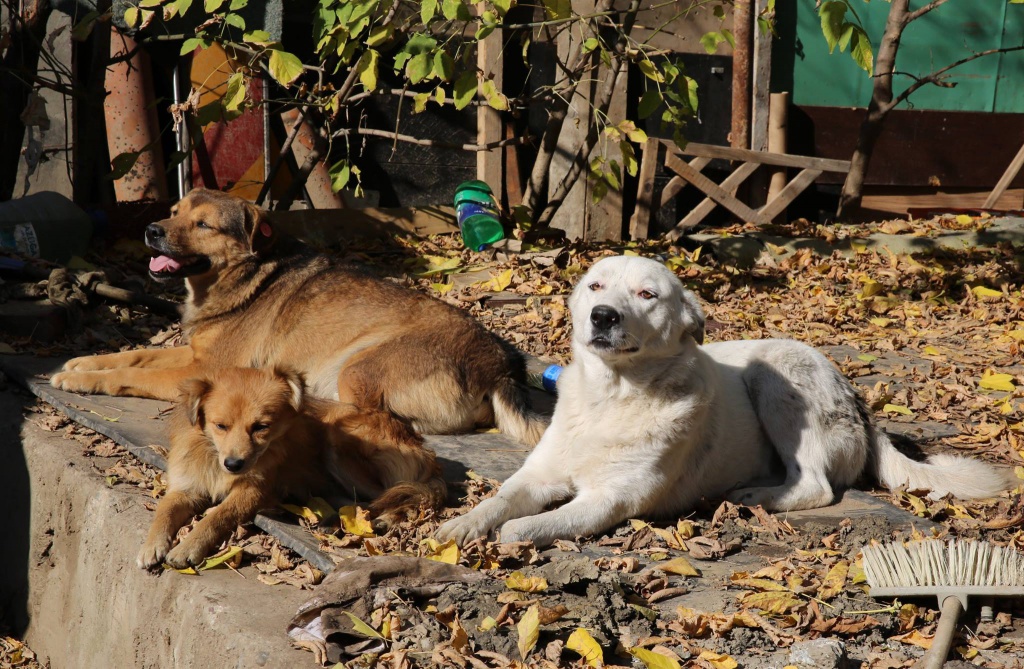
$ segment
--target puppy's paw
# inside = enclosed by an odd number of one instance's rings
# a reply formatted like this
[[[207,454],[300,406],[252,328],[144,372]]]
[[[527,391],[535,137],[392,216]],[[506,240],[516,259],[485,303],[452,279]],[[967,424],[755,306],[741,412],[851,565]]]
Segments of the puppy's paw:
[[[514,519],[508,521],[502,525],[499,531],[499,539],[501,543],[510,543],[526,541],[533,541],[535,538],[530,528],[528,519]]]
[[[735,504],[751,507],[760,505],[768,509],[774,500],[774,488],[766,487],[751,487],[747,488],[736,489],[727,494],[726,499]]]
[[[169,536],[159,538],[157,541],[151,542],[147,541],[143,546],[136,559],[137,566],[142,569],[151,569],[161,564],[167,555],[173,539]]]
[[[201,564],[211,552],[211,548],[196,541],[189,541],[189,537],[187,537],[176,546],[168,552],[164,560],[167,564],[176,569],[184,569],[197,566]]]
[[[487,536],[491,528],[479,515],[472,512],[462,516],[448,521],[441,525],[435,534],[436,539],[443,542],[454,538],[456,543],[461,546],[477,538]]]

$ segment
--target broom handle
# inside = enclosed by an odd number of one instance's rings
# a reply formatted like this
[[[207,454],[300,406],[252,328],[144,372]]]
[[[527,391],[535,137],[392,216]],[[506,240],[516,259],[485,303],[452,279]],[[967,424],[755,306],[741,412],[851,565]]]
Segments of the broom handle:
[[[959,598],[954,596],[948,596],[942,601],[939,623],[932,644],[920,661],[915,665],[915,669],[941,669],[945,662],[952,644],[955,633],[957,621],[962,609]]]

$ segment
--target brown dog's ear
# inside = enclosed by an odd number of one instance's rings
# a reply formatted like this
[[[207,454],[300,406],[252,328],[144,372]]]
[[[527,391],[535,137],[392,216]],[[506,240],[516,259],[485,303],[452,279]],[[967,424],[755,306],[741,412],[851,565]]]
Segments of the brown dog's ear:
[[[289,402],[296,411],[300,410],[303,402],[305,391],[305,382],[303,376],[298,372],[291,369],[279,367],[275,367],[274,374],[283,380],[288,384],[291,393]]]
[[[192,378],[183,382],[180,387],[180,401],[185,408],[190,422],[193,426],[200,423],[201,415],[201,405],[212,388],[212,385],[208,379]]]
[[[272,245],[276,237],[275,231],[269,221],[265,211],[248,202],[244,202],[244,228],[248,237],[250,251],[254,254],[259,254]]]

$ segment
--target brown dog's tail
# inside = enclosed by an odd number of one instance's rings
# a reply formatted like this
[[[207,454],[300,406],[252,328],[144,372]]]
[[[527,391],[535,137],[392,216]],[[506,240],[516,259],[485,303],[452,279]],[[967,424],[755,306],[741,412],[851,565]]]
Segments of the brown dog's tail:
[[[548,426],[548,419],[532,410],[529,403],[525,386],[509,376],[503,376],[492,392],[492,404],[496,425],[502,432],[527,445],[536,445]]]
[[[439,510],[446,500],[447,490],[434,452],[424,447],[422,437],[389,413],[378,411],[355,411],[337,404],[322,417],[331,427],[331,451],[327,460],[332,476],[361,496],[374,497],[369,510],[387,525],[415,516],[423,506]]]

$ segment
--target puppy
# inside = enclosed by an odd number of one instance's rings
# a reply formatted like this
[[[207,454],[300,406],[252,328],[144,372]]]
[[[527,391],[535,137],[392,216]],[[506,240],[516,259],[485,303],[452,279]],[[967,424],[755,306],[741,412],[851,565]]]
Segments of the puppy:
[[[537,544],[599,532],[631,517],[677,515],[690,510],[699,499],[726,497],[740,503],[782,512],[826,506],[867,469],[889,488],[930,489],[936,497],[950,493],[962,498],[993,496],[1013,485],[1008,474],[974,460],[940,454],[921,464],[898,453],[849,383],[819,351],[792,340],[733,341],[703,346],[704,316],[698,301],[664,265],[649,259],[624,256],[603,259],[592,267],[571,295],[573,363],[564,369],[558,381],[558,400],[550,427],[520,469],[505,482],[498,493],[465,515],[443,524],[437,535],[463,542],[499,529],[501,541],[533,540]],[[545,512],[547,505],[568,499],[561,507]]]
[[[423,504],[438,506],[444,501],[445,488],[433,453],[421,447],[415,433],[382,435],[377,426],[365,424],[367,417],[352,417],[347,424],[327,424],[331,403],[304,397],[303,382],[295,373],[255,369],[223,368],[183,383],[181,401],[172,413],[168,490],[159,503],[145,543],[137,557],[137,566],[148,569],[164,561],[177,569],[199,564],[241,523],[250,522],[259,510],[275,506],[284,497],[303,499],[335,490],[377,498],[369,508],[388,525]],[[216,504],[178,545],[171,548],[176,533],[191,517]],[[376,446],[391,439],[387,449]]]

